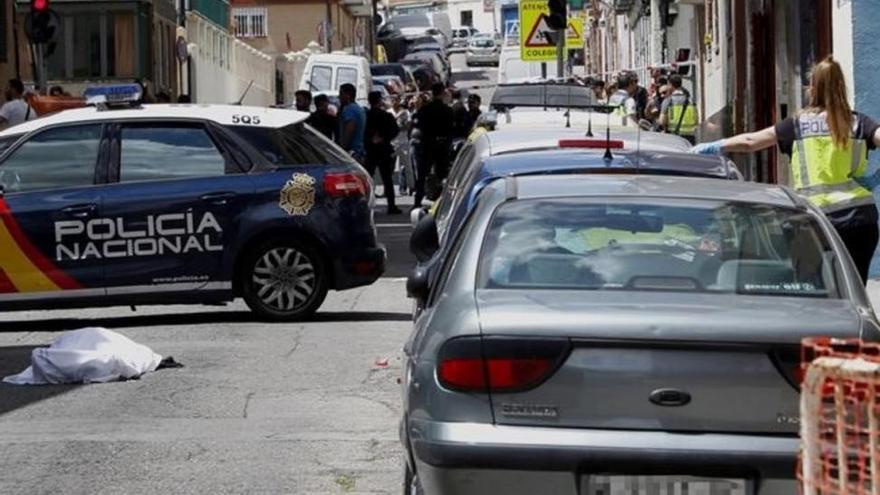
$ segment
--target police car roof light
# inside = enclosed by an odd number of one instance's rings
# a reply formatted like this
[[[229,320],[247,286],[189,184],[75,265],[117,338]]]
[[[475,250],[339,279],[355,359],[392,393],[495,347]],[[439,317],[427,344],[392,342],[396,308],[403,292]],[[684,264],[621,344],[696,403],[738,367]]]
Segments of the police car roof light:
[[[138,83],[131,83],[129,84],[124,84],[93,86],[86,88],[83,94],[87,105],[96,105],[105,107],[118,106],[124,106],[129,107],[137,104],[141,101],[143,94],[143,89]]]

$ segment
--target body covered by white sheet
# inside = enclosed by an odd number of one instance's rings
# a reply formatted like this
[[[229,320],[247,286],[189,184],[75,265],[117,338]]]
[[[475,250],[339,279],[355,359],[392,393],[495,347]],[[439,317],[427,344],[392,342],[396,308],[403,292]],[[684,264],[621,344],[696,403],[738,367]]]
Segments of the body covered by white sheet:
[[[31,366],[21,373],[5,377],[3,382],[15,384],[101,383],[138,377],[145,373],[156,370],[162,360],[162,356],[122,335],[103,328],[85,328],[64,333],[48,347],[37,348],[32,351]]]

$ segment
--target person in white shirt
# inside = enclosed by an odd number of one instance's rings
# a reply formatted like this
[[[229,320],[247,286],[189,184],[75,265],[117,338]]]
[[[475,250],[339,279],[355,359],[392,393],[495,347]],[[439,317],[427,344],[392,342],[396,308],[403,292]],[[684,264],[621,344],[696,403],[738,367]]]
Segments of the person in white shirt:
[[[0,107],[0,127],[7,128],[37,118],[36,113],[30,105],[23,99],[24,91],[24,87],[22,82],[18,79],[10,79],[5,92],[7,102]]]

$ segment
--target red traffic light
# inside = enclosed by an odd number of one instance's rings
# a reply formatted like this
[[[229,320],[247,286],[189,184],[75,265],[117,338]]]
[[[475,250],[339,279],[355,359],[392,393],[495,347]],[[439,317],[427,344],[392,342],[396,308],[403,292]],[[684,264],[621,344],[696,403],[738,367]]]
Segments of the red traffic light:
[[[49,8],[49,0],[31,0],[31,11],[36,12],[46,12]]]

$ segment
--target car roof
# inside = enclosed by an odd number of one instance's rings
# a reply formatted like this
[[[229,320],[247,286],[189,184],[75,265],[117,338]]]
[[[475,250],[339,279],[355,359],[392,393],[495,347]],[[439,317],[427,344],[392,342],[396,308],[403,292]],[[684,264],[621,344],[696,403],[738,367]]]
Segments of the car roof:
[[[626,171],[643,170],[647,173],[682,176],[712,177],[718,179],[742,179],[735,167],[722,157],[663,151],[653,151],[613,150],[613,159],[609,161],[604,160],[604,150],[593,149],[566,148],[497,155],[486,159],[483,166],[489,175],[498,177],[510,175],[523,175],[545,173],[574,173],[578,170],[585,169],[600,172],[622,173]]]
[[[586,175],[560,175],[526,176],[507,179],[515,182],[516,199],[525,199],[611,196],[709,200],[754,203],[782,207],[793,207],[797,206],[793,197],[781,187],[776,185],[737,181],[727,181],[714,179],[649,175]],[[490,187],[498,189],[503,192],[510,191],[510,186],[502,181],[496,181]]]
[[[323,53],[321,54],[313,54],[309,56],[308,61],[313,62],[332,63],[349,64],[353,65],[362,63],[362,61],[367,60],[364,57],[339,53]]]
[[[563,125],[539,128],[504,128],[483,134],[482,138],[488,142],[489,154],[494,155],[531,150],[558,149],[560,139],[584,139],[603,140],[605,136],[605,128],[593,127],[594,138],[585,138],[585,128],[565,128]],[[686,152],[692,147],[688,141],[678,136],[627,128],[610,128],[611,140],[624,140],[624,150],[657,151],[669,151]]]
[[[67,110],[16,125],[0,132],[0,136],[26,133],[52,125],[109,120],[132,119],[203,119],[223,125],[239,125],[233,120],[240,120],[240,116],[259,117],[259,124],[249,124],[256,127],[278,128],[304,121],[309,117],[308,113],[285,109],[231,105],[175,104],[147,104],[132,108],[99,110],[95,107],[87,107]]]

